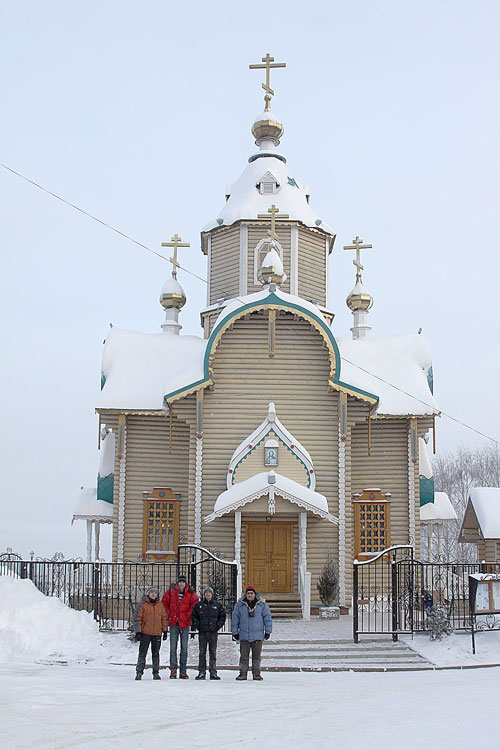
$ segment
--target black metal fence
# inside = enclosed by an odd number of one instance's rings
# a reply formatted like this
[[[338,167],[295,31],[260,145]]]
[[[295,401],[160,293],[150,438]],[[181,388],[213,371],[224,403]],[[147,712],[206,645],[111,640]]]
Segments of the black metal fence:
[[[353,638],[357,643],[360,635],[375,634],[390,634],[396,642],[399,634],[421,632],[429,629],[428,620],[432,607],[439,606],[444,608],[454,630],[470,630],[471,624],[469,606],[469,574],[484,572],[500,573],[500,563],[476,563],[424,562],[414,560],[412,546],[398,545],[384,551],[367,561],[355,561],[353,568]]]
[[[0,556],[0,574],[30,580],[44,595],[57,597],[73,609],[92,612],[101,629],[124,631],[130,628],[135,608],[151,586],[159,588],[160,596],[182,573],[201,597],[204,587],[211,586],[214,590],[215,597],[225,606],[229,621],[237,596],[237,564],[222,559],[209,550],[196,545],[181,544],[177,550],[177,558],[173,563],[139,562],[85,562],[81,560],[65,560],[57,555],[51,560],[39,559],[23,560],[17,555],[9,553]]]

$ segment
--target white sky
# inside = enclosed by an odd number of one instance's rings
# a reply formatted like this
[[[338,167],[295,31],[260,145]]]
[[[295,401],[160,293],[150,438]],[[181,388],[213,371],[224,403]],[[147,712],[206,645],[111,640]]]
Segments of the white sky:
[[[193,245],[180,256],[184,266],[204,277],[207,266],[199,248],[199,229],[223,207],[225,185],[237,179],[254,147],[249,127],[263,107],[262,72],[247,69],[268,51],[288,67],[273,74],[271,85],[277,91],[272,107],[286,127],[281,146],[293,176],[311,187],[311,207],[338,232],[330,270],[330,306],[335,312],[334,334],[346,335],[352,319],[344,301],[354,282],[353,256],[340,249],[358,234],[375,248],[364,253],[364,282],[376,300],[369,317],[374,336],[423,330],[433,353],[436,395],[443,410],[499,440],[499,412],[493,395],[499,364],[497,309],[496,277],[499,271],[497,228],[499,158],[499,6],[497,2],[368,0],[346,2],[276,2],[272,4],[133,2],[88,2],[5,0],[0,7],[0,61],[4,74],[0,132],[0,160],[156,250],[176,232]],[[0,547],[49,556],[61,549],[67,556],[84,554],[84,524],[69,525],[79,486],[95,486],[97,422],[93,407],[98,394],[102,343],[110,324],[155,333],[164,317],[157,298],[171,266],[0,168],[1,305],[4,362],[1,372],[2,457]],[[205,285],[180,271],[188,302],[181,315],[184,333],[200,334],[198,311],[205,303]],[[438,449],[449,450],[461,443],[475,445],[483,439],[443,418],[438,425]]]

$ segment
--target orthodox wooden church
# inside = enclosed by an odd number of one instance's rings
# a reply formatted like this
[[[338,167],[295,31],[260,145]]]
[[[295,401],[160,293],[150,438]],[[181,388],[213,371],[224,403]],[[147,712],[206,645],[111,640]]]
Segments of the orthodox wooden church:
[[[429,476],[424,477],[425,498],[421,490],[419,458],[439,410],[432,393],[432,369],[429,349],[422,335],[400,335],[381,340],[370,335],[368,313],[373,301],[362,281],[361,250],[368,246],[358,236],[347,249],[355,251],[356,284],[345,300],[354,317],[350,336],[336,330],[334,316],[340,300],[328,300],[327,282],[336,232],[311,209],[309,192],[294,175],[279,147],[284,127],[271,110],[270,70],[279,66],[268,54],[259,67],[266,71],[265,108],[251,126],[255,144],[241,177],[228,189],[221,212],[201,230],[201,250],[208,259],[208,288],[206,306],[201,312],[202,336],[182,335],[178,316],[187,299],[178,278],[178,249],[186,245],[175,235],[166,245],[173,248],[173,271],[159,297],[166,314],[161,333],[147,334],[112,328],[105,343],[102,368],[102,392],[96,407],[101,421],[103,464],[93,497],[84,501],[75,517],[91,522],[113,521],[113,559],[173,561],[179,541],[199,544],[237,562],[240,586],[250,582],[266,595],[298,595],[315,607],[319,602],[316,585],[327,554],[332,554],[338,569],[341,606],[350,606],[353,559],[364,559],[393,544],[413,544],[419,554],[421,505],[435,502]]]

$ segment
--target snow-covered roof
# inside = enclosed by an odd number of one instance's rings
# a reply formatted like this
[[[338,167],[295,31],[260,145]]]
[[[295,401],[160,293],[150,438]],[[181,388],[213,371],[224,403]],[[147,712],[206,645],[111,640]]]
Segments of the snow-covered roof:
[[[129,409],[158,410],[162,408],[164,395],[202,377],[203,373],[203,358],[207,340],[194,336],[178,336],[170,333],[148,334],[113,328],[107,336],[103,356],[102,371],[106,380],[96,406],[102,409]]]
[[[434,492],[434,502],[425,504],[420,507],[420,520],[424,522],[429,521],[457,520],[457,515],[446,492]]]
[[[113,517],[113,506],[111,503],[96,499],[97,493],[97,488],[82,488],[79,494],[77,502],[73,514],[72,523],[76,520],[98,520],[105,523],[112,523]]]
[[[469,500],[472,506],[479,525],[482,536],[489,539],[493,538],[500,539],[500,488],[482,487],[478,487],[470,489]]]
[[[431,365],[431,355],[426,341],[422,335],[417,334],[395,335],[389,338],[364,338],[355,340],[336,337],[341,359],[341,370],[340,377],[342,382],[377,395],[379,399],[377,413],[381,415],[419,415],[439,413],[439,407],[430,390],[428,376]]]
[[[432,364],[429,349],[423,335],[400,335],[385,339],[368,338],[355,340],[334,337],[319,307],[304,299],[287,293],[270,285],[255,293],[228,301],[218,317],[210,339],[193,336],[177,336],[169,333],[147,334],[113,328],[106,339],[102,367],[105,383],[96,407],[100,409],[158,410],[162,408],[163,399],[207,380],[206,350],[228,318],[232,317],[240,311],[258,307],[260,302],[278,304],[281,300],[284,307],[302,310],[316,320],[332,350],[336,349],[340,356],[336,377],[340,387],[345,387],[362,392],[373,401],[378,398],[378,414],[403,416],[439,413],[439,408],[430,390],[428,374]]]
[[[241,482],[235,484],[219,495],[216,501],[213,513],[205,518],[206,524],[216,518],[233,511],[263,496],[276,494],[333,523],[338,523],[338,519],[328,512],[328,504],[325,496],[273,471],[259,473]]]
[[[249,162],[239,179],[228,188],[229,197],[217,216],[203,227],[203,232],[225,225],[229,226],[239,220],[246,219],[257,219],[259,214],[266,214],[269,208],[273,203],[278,206],[280,214],[288,214],[289,220],[298,221],[309,227],[318,228],[334,236],[334,231],[313,212],[309,205],[307,198],[308,192],[290,173],[284,161],[270,152],[265,155],[261,152],[258,157]],[[279,186],[273,194],[261,194],[257,186],[261,180],[268,172],[272,174]],[[276,230],[279,238],[279,220],[278,218]]]

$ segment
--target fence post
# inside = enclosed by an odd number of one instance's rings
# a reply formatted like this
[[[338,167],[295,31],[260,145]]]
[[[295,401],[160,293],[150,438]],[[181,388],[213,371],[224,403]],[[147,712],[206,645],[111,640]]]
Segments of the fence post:
[[[393,553],[393,557],[391,561],[391,588],[392,610],[392,638],[393,642],[398,642],[398,636],[397,629],[398,625],[398,615],[397,608],[398,604],[397,587],[397,571],[396,566],[395,553]]]
[[[357,560],[354,560],[353,569],[353,639],[354,643],[359,643],[358,628],[358,571]]]
[[[96,562],[93,566],[93,604],[94,618],[97,622],[99,618],[98,609],[99,611],[100,587],[100,563]]]
[[[236,564],[232,569],[232,590],[231,603],[234,608],[238,598],[238,572]]]
[[[21,579],[26,579],[28,576],[28,564],[26,561],[22,561],[21,564],[20,575]]]

